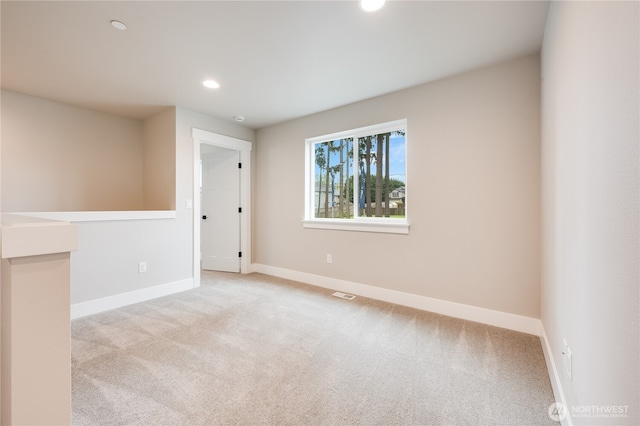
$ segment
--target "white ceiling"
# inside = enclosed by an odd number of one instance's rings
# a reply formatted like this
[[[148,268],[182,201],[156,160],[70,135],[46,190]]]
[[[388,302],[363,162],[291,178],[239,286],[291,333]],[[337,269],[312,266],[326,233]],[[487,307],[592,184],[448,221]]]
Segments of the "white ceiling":
[[[245,115],[247,127],[257,128],[362,100],[539,51],[542,41],[548,6],[548,1],[389,1],[380,12],[363,13],[354,1],[59,1],[39,2],[2,0],[1,5],[1,86],[6,89],[142,120],[168,106],[176,105],[230,120],[235,115]],[[207,78],[216,79],[222,86],[215,90],[203,88],[202,81]],[[116,31],[109,23],[114,18],[128,25],[127,31]]]

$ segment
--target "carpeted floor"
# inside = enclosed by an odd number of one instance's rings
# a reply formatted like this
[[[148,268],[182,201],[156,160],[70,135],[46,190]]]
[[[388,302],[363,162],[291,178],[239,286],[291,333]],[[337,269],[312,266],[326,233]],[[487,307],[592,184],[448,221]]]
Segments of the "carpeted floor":
[[[546,411],[554,399],[538,337],[358,297],[351,302],[331,296],[332,291],[258,274],[246,275],[203,272],[201,288],[72,321],[72,403],[73,425],[530,425],[555,424]]]

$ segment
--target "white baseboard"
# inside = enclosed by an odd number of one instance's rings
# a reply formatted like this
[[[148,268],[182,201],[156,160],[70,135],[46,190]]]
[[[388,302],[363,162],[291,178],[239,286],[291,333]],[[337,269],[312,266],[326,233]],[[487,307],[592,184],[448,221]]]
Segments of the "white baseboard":
[[[538,319],[492,310],[408,293],[337,279],[255,263],[251,266],[253,271],[282,278],[293,280],[321,287],[410,307],[449,316],[499,327],[534,335],[540,336],[542,322]]]
[[[145,301],[164,296],[194,288],[194,282],[193,278],[189,278],[182,280],[168,283],[138,290],[89,301],[71,305],[71,319],[74,319],[125,306]]]
[[[554,396],[556,402],[563,404],[566,410],[566,416],[560,420],[562,426],[573,426],[571,417],[571,413],[569,409],[565,398],[560,379],[559,371],[548,339],[543,324],[541,324],[540,329],[541,331],[540,336],[542,344],[543,353],[545,358]]]

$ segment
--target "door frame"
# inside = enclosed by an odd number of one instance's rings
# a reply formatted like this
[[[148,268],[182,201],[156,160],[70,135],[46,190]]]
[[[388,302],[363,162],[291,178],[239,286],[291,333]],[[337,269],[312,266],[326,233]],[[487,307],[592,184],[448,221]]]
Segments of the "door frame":
[[[240,171],[240,202],[242,209],[240,220],[240,250],[242,254],[240,261],[240,273],[249,273],[251,264],[251,159],[252,143],[247,141],[192,127],[193,149],[193,257],[193,271],[194,287],[200,286],[201,267],[200,250],[201,252],[200,235],[201,230],[200,221],[201,211],[200,188],[200,159],[201,153],[200,144],[206,144],[228,149],[239,151],[239,157],[242,164]]]

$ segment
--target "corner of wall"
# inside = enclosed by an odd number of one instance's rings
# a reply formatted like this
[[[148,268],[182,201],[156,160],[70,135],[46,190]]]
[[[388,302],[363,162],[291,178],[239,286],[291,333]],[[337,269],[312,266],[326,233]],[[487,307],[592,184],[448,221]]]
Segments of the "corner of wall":
[[[558,412],[560,421],[563,426],[572,426],[572,421],[571,416],[563,390],[558,368],[544,327],[544,324],[541,320],[540,327],[540,334],[541,344],[543,351],[554,396],[557,409],[563,410],[564,415]]]
[[[171,107],[143,121],[143,197],[145,210],[176,210],[176,107]]]

